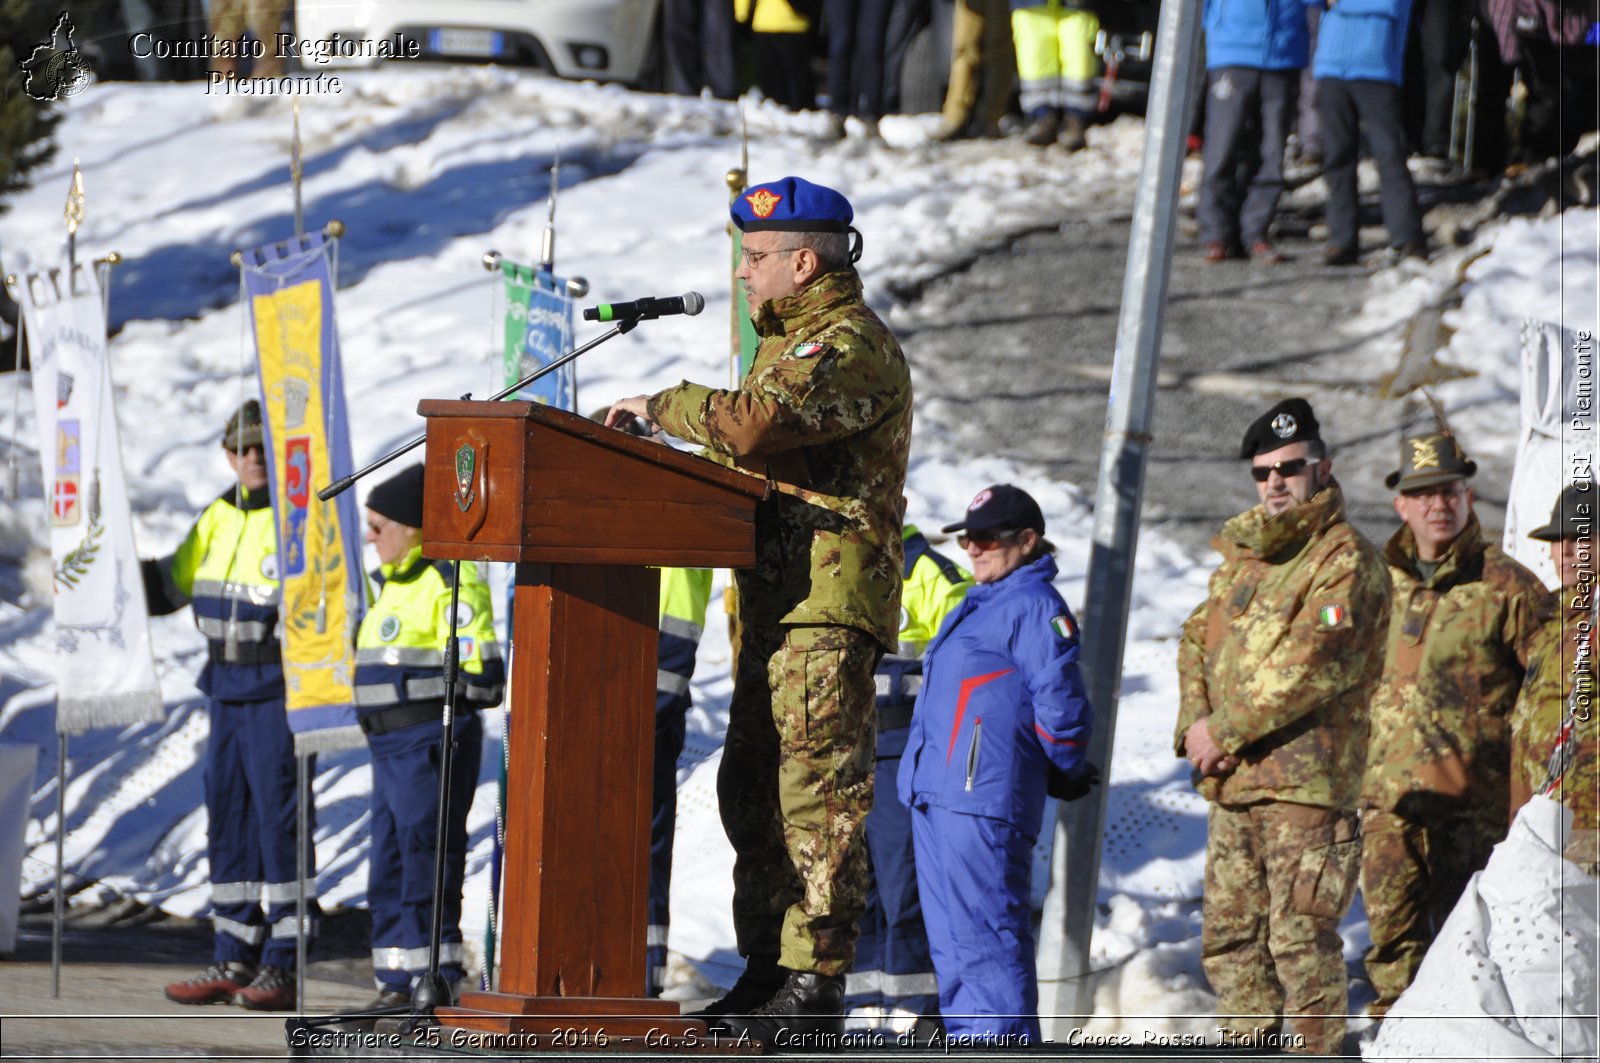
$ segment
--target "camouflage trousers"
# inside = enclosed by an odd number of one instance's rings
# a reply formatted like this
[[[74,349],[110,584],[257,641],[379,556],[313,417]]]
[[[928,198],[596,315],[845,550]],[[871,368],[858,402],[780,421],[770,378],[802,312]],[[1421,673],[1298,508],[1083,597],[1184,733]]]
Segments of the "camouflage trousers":
[[[1372,943],[1365,955],[1366,970],[1376,994],[1368,1015],[1380,1019],[1413,981],[1429,945],[1460,898],[1470,877],[1485,866],[1493,846],[1504,838],[1508,826],[1503,822],[1475,820],[1459,814],[1440,818],[1428,826],[1388,811],[1368,808],[1362,812],[1363,851],[1360,882]]]
[[[864,824],[873,802],[876,721],[874,670],[883,648],[866,632],[842,626],[750,626],[742,631],[726,740],[718,777],[719,808],[725,831],[735,852],[733,916],[740,954],[774,956],[787,968],[833,975],[845,973],[853,963],[859,919],[865,907],[869,878]]]
[[[1337,1054],[1346,1030],[1347,982],[1338,925],[1354,894],[1360,848],[1353,816],[1336,810],[1279,802],[1268,802],[1247,806],[1210,806],[1203,906],[1202,965],[1217,996],[1218,1023],[1239,1038],[1261,1043],[1260,1033],[1279,1031],[1281,1016],[1287,1020],[1279,1046],[1296,1052]]]

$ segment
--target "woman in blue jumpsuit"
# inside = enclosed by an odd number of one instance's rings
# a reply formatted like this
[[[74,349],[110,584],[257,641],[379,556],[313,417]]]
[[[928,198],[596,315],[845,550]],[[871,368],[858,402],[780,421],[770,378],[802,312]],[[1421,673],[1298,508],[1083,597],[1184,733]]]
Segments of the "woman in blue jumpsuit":
[[[1051,581],[1058,575],[1038,505],[1027,493],[1011,485],[996,485],[979,492],[963,519],[943,529],[959,532],[977,584],[944,623],[925,653],[921,687],[898,777],[899,798],[911,808],[918,883],[938,985],[941,1012],[949,1036],[1015,1045],[1039,1041],[1038,996],[1029,902],[1032,847],[1038,837],[1049,776],[1081,785],[1092,773],[1084,757],[1093,714],[1079,676],[1077,626]]]

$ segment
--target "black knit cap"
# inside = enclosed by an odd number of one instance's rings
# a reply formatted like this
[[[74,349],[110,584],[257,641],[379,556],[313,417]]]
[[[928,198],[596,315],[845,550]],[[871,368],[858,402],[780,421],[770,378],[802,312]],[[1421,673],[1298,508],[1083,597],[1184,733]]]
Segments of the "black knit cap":
[[[1283,400],[1268,410],[1251,423],[1242,440],[1239,455],[1240,459],[1249,460],[1258,454],[1271,452],[1296,442],[1321,442],[1320,428],[1309,401],[1296,397]]]
[[[1033,529],[1043,536],[1045,529],[1045,522],[1038,504],[1026,491],[1009,484],[996,484],[984,489],[972,500],[963,519],[943,527],[942,532],[966,531],[973,533],[1028,529]]]
[[[1530,538],[1546,541],[1557,541],[1578,539],[1593,535],[1595,531],[1595,507],[1597,499],[1594,482],[1587,480],[1571,483],[1564,489],[1553,507],[1549,523],[1529,533]]]
[[[377,513],[409,527],[421,528],[423,523],[424,467],[421,463],[411,466],[373,488],[368,496],[367,507]]]

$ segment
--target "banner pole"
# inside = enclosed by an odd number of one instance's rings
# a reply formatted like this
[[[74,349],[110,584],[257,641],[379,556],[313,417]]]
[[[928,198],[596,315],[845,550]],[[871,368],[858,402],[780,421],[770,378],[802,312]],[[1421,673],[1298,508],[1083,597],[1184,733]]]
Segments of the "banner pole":
[[[59,729],[57,733],[58,740],[56,773],[57,793],[56,797],[57,831],[55,854],[51,968],[52,985],[51,998],[60,999],[60,974],[62,961],[64,910],[63,882],[65,822],[65,791],[68,735]]]
[[[300,110],[300,102],[297,97],[292,104],[292,133],[290,149],[290,169],[293,194],[293,218],[295,241],[300,242],[305,236],[302,194],[303,162],[299,120]]]
[[[309,812],[311,792],[308,764],[309,754],[297,751],[297,880],[296,931],[296,1014],[303,1017],[305,1013],[305,985],[308,954],[307,931],[307,881],[309,869]]]

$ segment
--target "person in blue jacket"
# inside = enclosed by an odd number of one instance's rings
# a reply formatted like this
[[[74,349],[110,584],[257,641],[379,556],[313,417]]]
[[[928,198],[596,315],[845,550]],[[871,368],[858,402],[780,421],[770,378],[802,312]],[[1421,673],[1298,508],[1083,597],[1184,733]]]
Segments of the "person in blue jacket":
[[[1320,24],[1313,68],[1322,122],[1328,239],[1324,260],[1330,265],[1353,265],[1359,260],[1359,209],[1357,167],[1364,138],[1377,167],[1380,181],[1380,206],[1392,250],[1397,257],[1427,258],[1427,242],[1416,192],[1407,166],[1408,150],[1403,126],[1402,71],[1412,0],[1331,0]]]
[[[986,488],[971,501],[964,519],[942,529],[959,532],[977,584],[945,621],[924,655],[923,680],[898,776],[899,797],[911,808],[918,882],[947,1034],[994,1044],[1032,1044],[1040,1038],[1034,944],[1030,922],[1031,852],[1039,832],[1047,793],[1069,799],[1083,795],[1099,776],[1084,758],[1093,715],[1079,672],[1076,622],[1052,583],[1058,573],[1039,506],[1024,490],[1004,484]]]
[[[1320,0],[1207,0],[1204,10],[1207,76],[1202,180],[1197,212],[1205,261],[1217,262],[1246,256],[1269,265],[1284,261],[1270,240],[1269,232],[1284,185],[1283,165],[1286,142],[1295,117],[1300,74],[1310,59],[1307,2],[1322,4]]]

